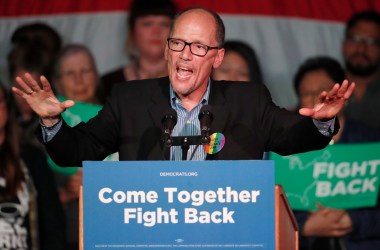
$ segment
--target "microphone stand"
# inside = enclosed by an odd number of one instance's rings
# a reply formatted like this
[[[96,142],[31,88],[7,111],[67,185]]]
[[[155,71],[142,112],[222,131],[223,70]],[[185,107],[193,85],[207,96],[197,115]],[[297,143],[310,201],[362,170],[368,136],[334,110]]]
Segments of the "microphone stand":
[[[182,160],[187,160],[187,156],[190,145],[200,145],[204,144],[202,140],[202,139],[204,136],[197,135],[199,136],[173,136],[167,139],[170,140],[171,143],[165,143],[166,148],[167,147],[176,146],[181,146],[182,152]]]
[[[171,136],[172,129],[173,129],[177,121],[177,113],[173,108],[169,109],[163,119],[164,128],[162,141],[164,142],[163,159],[166,149],[172,146],[181,146],[182,152],[182,160],[187,160],[187,156],[190,145],[197,145],[196,150],[199,145],[205,145],[210,143],[210,138],[209,134],[210,130],[210,126],[213,119],[213,115],[211,111],[212,109],[210,105],[203,105],[198,116],[200,124],[201,135],[195,136]],[[191,161],[193,154],[190,159]]]

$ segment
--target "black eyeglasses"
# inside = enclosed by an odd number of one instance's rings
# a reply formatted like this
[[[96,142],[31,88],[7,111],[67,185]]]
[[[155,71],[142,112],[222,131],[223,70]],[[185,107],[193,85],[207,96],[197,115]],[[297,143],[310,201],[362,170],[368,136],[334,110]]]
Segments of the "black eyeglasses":
[[[368,46],[380,46],[380,40],[372,37],[362,36],[358,34],[348,34],[345,39],[348,43],[349,42],[357,44],[363,43]]]
[[[220,47],[213,47],[209,46],[196,42],[189,43],[184,41],[180,39],[172,38],[168,38],[167,40],[169,49],[174,51],[179,52],[183,51],[186,45],[189,45],[191,53],[197,56],[204,57],[207,53],[209,50],[216,49],[220,49]]]

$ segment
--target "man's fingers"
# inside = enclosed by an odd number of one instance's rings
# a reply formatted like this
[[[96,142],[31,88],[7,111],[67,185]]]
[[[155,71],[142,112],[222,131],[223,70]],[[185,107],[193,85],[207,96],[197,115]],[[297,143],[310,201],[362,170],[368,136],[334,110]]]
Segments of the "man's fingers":
[[[343,96],[345,100],[349,99],[349,98],[353,92],[355,88],[356,84],[353,82],[353,84],[352,82],[348,88],[348,89],[344,94],[344,96]]]
[[[51,90],[51,86],[49,82],[46,78],[45,76],[41,76],[40,79],[42,85],[42,89],[47,92],[50,92]]]
[[[71,100],[67,100],[65,101],[60,104],[61,106],[61,108],[66,109],[71,107],[75,105],[75,102]]]
[[[41,89],[37,82],[32,76],[31,74],[27,73],[26,74],[25,72],[24,77],[26,81],[25,81],[34,92],[38,92],[40,89],[41,91]],[[30,94],[29,92],[28,94]]]
[[[33,91],[29,85],[24,81],[24,79],[18,76],[16,78],[16,83],[17,81],[19,88],[20,86],[19,90],[23,92],[23,94],[28,94],[28,92]]]
[[[344,80],[340,86],[337,82],[333,87],[327,94],[325,99],[327,100],[332,99],[330,100],[338,99],[342,98],[346,100],[350,97],[353,92],[355,87],[355,83],[353,83],[349,84],[348,80]],[[322,99],[322,93],[320,99],[321,101]]]
[[[347,90],[348,86],[348,81],[346,80],[344,80],[340,86],[340,87],[337,92],[337,94],[336,94],[338,98],[342,98]]]
[[[12,87],[12,90],[13,92],[21,97],[23,97],[24,95],[28,95],[23,91],[22,91],[19,89],[15,87]]]
[[[314,115],[315,111],[311,109],[307,108],[302,108],[299,110],[299,114],[303,115],[304,116],[309,116],[309,117]]]
[[[340,86],[337,82],[334,86],[329,92],[327,98],[333,97],[335,96],[339,98],[344,98],[346,101],[351,95],[355,87],[355,83],[353,83],[349,84],[348,80],[344,80]]]
[[[334,84],[333,88],[328,92],[326,98],[329,99],[331,97],[336,95],[341,86],[340,85],[336,83],[337,84]]]

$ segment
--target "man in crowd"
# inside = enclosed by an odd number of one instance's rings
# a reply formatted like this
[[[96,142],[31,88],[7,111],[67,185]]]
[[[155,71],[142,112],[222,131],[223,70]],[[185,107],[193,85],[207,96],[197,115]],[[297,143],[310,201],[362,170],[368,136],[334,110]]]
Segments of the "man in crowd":
[[[343,55],[346,67],[346,73],[348,80],[356,83],[356,88],[345,109],[346,116],[351,119],[360,120],[373,128],[380,129],[380,14],[374,11],[364,11],[353,15],[347,23],[343,45]]]

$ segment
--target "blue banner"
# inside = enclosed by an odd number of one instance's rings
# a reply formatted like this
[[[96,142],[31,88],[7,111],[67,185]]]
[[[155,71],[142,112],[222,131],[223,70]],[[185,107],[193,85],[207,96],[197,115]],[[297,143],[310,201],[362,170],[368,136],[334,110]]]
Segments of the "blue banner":
[[[84,249],[100,249],[104,248],[121,249],[150,249],[154,248],[163,249],[177,249],[181,248],[190,249],[213,249],[217,248],[228,249],[234,248],[255,249],[274,249],[275,245],[274,201],[274,166],[273,161],[184,161],[178,162],[158,161],[152,162],[137,161],[133,162],[84,162],[83,184],[84,206]]]

